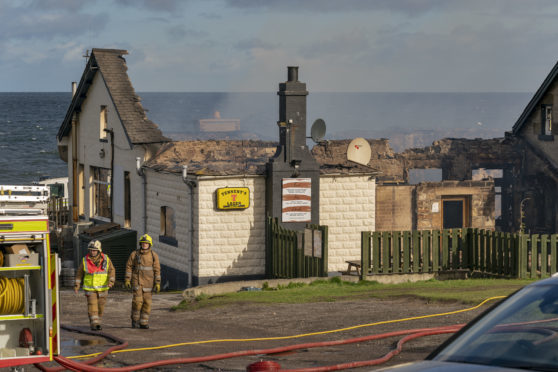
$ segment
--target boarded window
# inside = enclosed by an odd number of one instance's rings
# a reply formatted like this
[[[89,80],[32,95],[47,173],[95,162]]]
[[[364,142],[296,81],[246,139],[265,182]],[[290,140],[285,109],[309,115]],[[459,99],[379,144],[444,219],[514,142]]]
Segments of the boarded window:
[[[160,228],[160,235],[169,238],[176,239],[175,228],[176,228],[175,223],[175,214],[174,209],[168,206],[161,206],[161,214],[160,219],[161,223]]]
[[[110,170],[105,168],[91,167],[93,181],[93,215],[96,217],[111,218],[110,181]]]

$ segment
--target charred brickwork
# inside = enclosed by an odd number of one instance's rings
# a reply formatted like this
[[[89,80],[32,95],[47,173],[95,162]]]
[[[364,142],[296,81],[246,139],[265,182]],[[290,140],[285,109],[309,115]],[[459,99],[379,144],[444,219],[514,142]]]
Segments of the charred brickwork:
[[[410,224],[414,228],[437,228],[434,222],[429,223],[425,220],[442,221],[439,217],[427,218],[428,208],[432,211],[433,199],[423,205],[420,199],[426,191],[425,187],[443,189],[446,195],[452,194],[447,183],[431,183],[427,186],[414,187],[409,184],[409,175],[411,170],[422,169],[441,169],[442,181],[472,181],[476,172],[478,181],[490,181],[494,184],[476,185],[464,183],[459,186],[461,190],[458,194],[471,195],[470,226],[491,228],[490,214],[486,207],[494,204],[494,198],[498,199],[500,206],[500,216],[493,222],[497,230],[514,232],[520,229],[523,208],[523,222],[528,233],[553,233],[558,231],[558,202],[556,196],[558,173],[551,162],[535,147],[518,137],[508,135],[504,138],[486,139],[459,139],[449,138],[436,141],[429,147],[409,149],[399,153],[392,152],[387,139],[370,141],[373,153],[369,165],[379,170],[377,197],[377,230],[406,229]],[[483,179],[481,169],[496,170],[497,176],[490,175]],[[495,190],[492,194],[487,190],[491,187]],[[467,184],[468,190],[461,188]],[[397,185],[407,187],[399,189]]]

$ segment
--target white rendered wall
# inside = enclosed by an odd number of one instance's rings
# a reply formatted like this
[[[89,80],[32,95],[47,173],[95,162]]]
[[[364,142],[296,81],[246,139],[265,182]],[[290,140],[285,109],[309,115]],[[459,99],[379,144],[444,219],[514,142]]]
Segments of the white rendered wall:
[[[328,271],[343,271],[347,269],[346,260],[361,260],[361,231],[375,231],[375,179],[368,176],[326,176],[322,175],[320,179],[320,225],[328,225]]]
[[[240,178],[216,179],[207,179],[199,182],[199,227],[198,274],[199,278],[222,276],[258,275],[265,274],[265,177],[249,178]],[[215,189],[223,187],[248,187],[250,191],[250,207],[243,210],[216,210]]]

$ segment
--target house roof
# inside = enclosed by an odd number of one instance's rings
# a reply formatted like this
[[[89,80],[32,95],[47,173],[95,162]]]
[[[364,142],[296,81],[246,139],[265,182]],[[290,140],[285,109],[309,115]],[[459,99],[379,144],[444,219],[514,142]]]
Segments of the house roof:
[[[176,173],[181,173],[183,165],[188,166],[188,173],[203,176],[252,175],[266,175],[266,165],[276,153],[278,148],[278,143],[250,140],[208,140],[206,141],[180,141],[168,143],[162,146],[156,155],[145,163],[145,167],[158,171]],[[312,151],[314,157],[320,166],[320,173],[325,174],[374,174],[379,173],[375,169],[357,164],[346,160],[346,152],[350,140],[342,140],[340,141],[330,141],[320,149],[322,145],[316,145]]]
[[[140,102],[142,100],[136,94],[127,73],[126,61],[123,56],[128,54],[126,50],[108,49],[99,49],[95,48],[92,51],[72,101],[57,135],[59,141],[70,132],[73,113],[81,111],[81,107],[87,96],[87,92],[93,81],[95,74],[100,73],[105,83],[118,115],[123,125],[126,134],[131,144],[158,143],[170,141],[161,131],[155,123],[148,119]]]
[[[518,134],[519,132],[526,123],[527,120],[535,109],[540,101],[556,78],[558,74],[558,63],[556,63],[552,69],[527,105],[522,113],[514,125],[512,129],[513,134]]]
[[[263,175],[266,171],[266,163],[276,152],[278,143],[249,140],[209,140],[205,141],[180,141],[164,144],[156,155],[146,162],[145,166],[154,170],[181,174],[183,165],[188,165],[188,173],[201,176],[238,175]]]

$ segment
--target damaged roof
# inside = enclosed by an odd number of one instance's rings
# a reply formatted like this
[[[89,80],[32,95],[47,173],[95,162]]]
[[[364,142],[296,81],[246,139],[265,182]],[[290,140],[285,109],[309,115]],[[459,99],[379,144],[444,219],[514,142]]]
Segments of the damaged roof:
[[[137,96],[128,76],[126,62],[123,56],[129,53],[125,50],[109,49],[100,49],[94,48],[91,53],[76,92],[57,135],[59,140],[68,135],[71,129],[71,123],[74,112],[80,112],[83,103],[87,97],[87,92],[93,81],[94,75],[100,72],[124,128],[126,134],[131,144],[158,143],[171,141],[164,136],[156,124],[147,118],[139,96]]]
[[[266,175],[266,164],[276,155],[279,143],[253,140],[208,140],[206,141],[181,141],[171,142],[163,145],[156,155],[146,162],[144,166],[153,170],[162,172],[181,173],[183,165],[188,166],[188,173],[200,176]],[[370,167],[348,161],[346,156],[349,140],[341,140],[337,141],[329,141],[325,144],[315,145],[311,152],[319,165],[321,174],[367,174],[376,175],[378,171]]]

